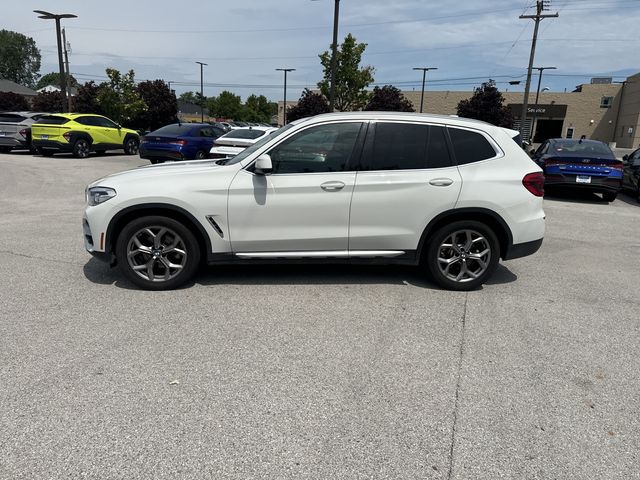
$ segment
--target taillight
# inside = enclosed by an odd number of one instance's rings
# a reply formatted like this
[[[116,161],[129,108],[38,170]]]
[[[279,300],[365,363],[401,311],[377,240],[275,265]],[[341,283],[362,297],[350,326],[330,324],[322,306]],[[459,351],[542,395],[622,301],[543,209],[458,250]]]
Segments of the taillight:
[[[542,197],[544,194],[544,177],[543,173],[539,172],[531,173],[524,176],[522,182],[524,186],[529,192],[538,197]]]
[[[65,132],[62,136],[69,142],[71,141],[72,136],[70,132]]]
[[[140,139],[140,144],[144,144],[148,142],[145,136],[142,136]]]
[[[188,143],[186,140],[175,140],[167,142],[169,144],[184,146]]]
[[[624,168],[623,162],[618,161],[614,163],[609,165],[608,166],[613,169],[620,170],[622,171]]]
[[[23,129],[19,131],[19,134],[23,136],[25,138],[27,138],[29,131],[29,129]]]

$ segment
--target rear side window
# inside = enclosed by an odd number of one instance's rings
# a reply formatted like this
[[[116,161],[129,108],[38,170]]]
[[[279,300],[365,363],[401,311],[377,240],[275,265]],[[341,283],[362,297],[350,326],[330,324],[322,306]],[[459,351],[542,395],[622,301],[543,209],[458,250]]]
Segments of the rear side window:
[[[83,125],[92,126],[96,126],[95,122],[93,121],[93,117],[88,116],[86,117],[77,117],[75,120],[76,123],[79,123]]]
[[[372,149],[368,156],[370,160],[369,170],[401,170],[437,168],[451,166],[452,164],[447,145],[444,127],[403,123],[377,123],[375,127],[375,136]]]
[[[466,164],[480,161],[495,157],[497,153],[493,147],[485,137],[479,133],[457,128],[448,127],[448,129],[454,152],[458,165]]]
[[[41,117],[38,121],[38,123],[44,124],[61,125],[66,123],[70,120],[69,119],[64,117],[53,115],[48,115]]]

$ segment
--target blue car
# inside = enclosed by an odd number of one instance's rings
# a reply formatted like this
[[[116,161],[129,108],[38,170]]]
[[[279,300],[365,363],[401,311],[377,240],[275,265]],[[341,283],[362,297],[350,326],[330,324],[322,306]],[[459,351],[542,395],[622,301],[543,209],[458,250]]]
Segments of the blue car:
[[[199,123],[179,123],[167,125],[144,136],[140,139],[139,152],[140,157],[149,160],[152,164],[161,163],[167,160],[172,160],[176,161],[208,158],[209,152],[217,138],[225,133],[223,129],[214,125]]]
[[[623,174],[623,162],[617,159],[608,145],[599,141],[583,139],[548,139],[542,143],[538,149],[532,153],[533,160],[543,169],[545,177],[545,189],[558,188],[580,189],[602,194],[604,200],[610,202],[615,199],[622,186]]]

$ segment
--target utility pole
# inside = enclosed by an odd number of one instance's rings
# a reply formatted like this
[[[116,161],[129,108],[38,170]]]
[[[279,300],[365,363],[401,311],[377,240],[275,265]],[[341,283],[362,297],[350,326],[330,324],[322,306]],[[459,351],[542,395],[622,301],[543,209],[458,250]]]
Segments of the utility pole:
[[[287,107],[286,103],[287,81],[287,73],[296,70],[292,68],[277,68],[276,71],[280,71],[284,72],[284,89],[283,110],[283,126],[287,124],[286,113]]]
[[[436,70],[439,68],[435,67],[414,67],[413,70],[420,70],[423,72],[422,85],[421,95],[420,106],[420,113],[423,113],[423,109],[424,95],[425,88],[426,72],[430,70]]]
[[[204,123],[204,105],[203,84],[203,66],[209,65],[198,61],[194,62],[200,65],[200,86],[201,86],[200,90],[201,96],[200,100],[201,112],[201,123]]]
[[[535,138],[535,133],[537,125],[538,104],[540,91],[542,74],[544,70],[549,69],[558,69],[554,66],[549,67],[535,67],[532,69],[538,70],[538,81],[535,102],[535,107],[531,130],[530,134],[530,138]]]
[[[68,111],[72,112],[71,78],[70,74],[68,54],[69,52],[69,48],[68,44],[66,40],[66,33],[64,28],[62,28],[62,34],[64,53],[67,80],[66,84],[67,90]]]
[[[330,83],[329,112],[334,112],[335,98],[335,80],[337,65],[337,47],[339,12],[339,4],[340,0],[335,0],[334,13],[333,35],[332,52],[331,62]]]
[[[524,142],[524,136],[523,134],[526,122],[529,96],[532,72],[539,25],[540,21],[545,18],[559,17],[557,12],[554,14],[543,14],[542,12],[548,8],[549,2],[551,0],[538,0],[536,3],[536,15],[520,15],[519,19],[533,19],[535,23],[530,54],[525,90],[523,102],[523,106],[519,131]]]

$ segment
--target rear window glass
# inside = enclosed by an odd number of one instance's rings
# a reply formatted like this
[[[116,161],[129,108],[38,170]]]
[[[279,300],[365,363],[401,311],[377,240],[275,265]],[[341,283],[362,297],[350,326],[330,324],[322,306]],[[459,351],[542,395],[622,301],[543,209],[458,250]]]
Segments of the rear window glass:
[[[485,160],[496,156],[496,152],[492,146],[484,136],[479,133],[474,132],[457,128],[448,127],[449,132],[453,148],[458,165],[461,165]]]
[[[0,122],[11,123],[18,123],[26,119],[27,118],[21,115],[6,113],[0,113]]]
[[[38,121],[38,123],[45,124],[61,125],[66,123],[70,120],[69,119],[64,117],[52,115],[48,115],[41,117]]]
[[[605,155],[611,157],[615,157],[609,147],[603,143],[594,141],[586,141],[582,142],[578,140],[573,141],[555,141],[552,146],[551,151],[558,154],[566,154],[570,155],[574,154],[579,155],[586,155],[590,154]]]
[[[263,130],[253,129],[237,129],[239,130],[234,130],[226,134],[225,138],[250,139],[256,139],[261,137],[267,133]]]
[[[194,127],[187,124],[173,124],[162,127],[150,133],[149,135],[166,136],[178,136],[187,135]]]

